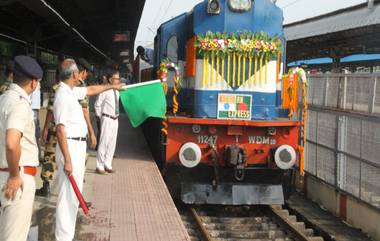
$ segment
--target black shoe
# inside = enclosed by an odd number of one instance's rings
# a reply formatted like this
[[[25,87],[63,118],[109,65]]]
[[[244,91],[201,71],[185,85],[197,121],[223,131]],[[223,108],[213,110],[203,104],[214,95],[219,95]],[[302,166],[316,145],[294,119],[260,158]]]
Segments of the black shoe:
[[[49,197],[50,195],[50,187],[49,182],[44,182],[42,187],[39,189],[37,189],[35,194],[37,195],[35,196]]]

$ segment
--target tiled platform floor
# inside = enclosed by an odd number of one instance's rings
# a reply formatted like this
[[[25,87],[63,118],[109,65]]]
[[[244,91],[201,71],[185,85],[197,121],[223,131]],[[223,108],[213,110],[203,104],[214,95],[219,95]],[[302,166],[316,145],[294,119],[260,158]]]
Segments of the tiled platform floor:
[[[162,179],[158,169],[152,159],[142,135],[139,129],[133,129],[124,116],[120,121],[118,143],[114,161],[115,174],[109,174],[104,176],[95,174],[95,163],[94,152],[87,165],[87,169],[84,195],[86,200],[92,202],[91,218],[84,217],[81,209],[78,219],[76,234],[76,239],[83,241],[119,241],[152,240],[175,241],[190,240],[176,208]],[[56,196],[52,195],[49,199],[41,198],[36,198],[34,221],[34,225],[38,225],[40,241],[48,241],[53,240],[55,205]]]

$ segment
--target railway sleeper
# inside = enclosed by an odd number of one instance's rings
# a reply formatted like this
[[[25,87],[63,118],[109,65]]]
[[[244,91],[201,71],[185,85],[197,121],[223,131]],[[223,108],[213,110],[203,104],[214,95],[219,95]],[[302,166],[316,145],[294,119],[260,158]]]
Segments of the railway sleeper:
[[[216,238],[238,238],[243,239],[241,238],[248,239],[270,239],[283,238],[287,237],[285,232],[281,230],[261,231],[238,232],[232,231],[215,231],[211,230],[213,231],[209,231],[211,237]]]
[[[212,223],[234,224],[258,224],[266,222],[270,222],[270,218],[268,217],[216,217],[204,216],[200,215],[200,219],[201,218],[203,222]]]
[[[232,238],[220,238],[216,240],[219,241],[240,241],[238,240],[245,241],[294,241],[294,239],[290,238],[284,238],[268,239],[248,239],[242,238],[244,239]]]
[[[218,223],[208,223],[204,225],[206,226],[205,227],[210,230],[214,230],[218,231],[219,230],[236,231],[240,231],[242,232],[254,230],[258,230],[262,231],[273,230],[278,229],[278,225],[276,225],[275,223],[271,223],[251,224],[243,224],[235,225],[231,224],[229,225]]]

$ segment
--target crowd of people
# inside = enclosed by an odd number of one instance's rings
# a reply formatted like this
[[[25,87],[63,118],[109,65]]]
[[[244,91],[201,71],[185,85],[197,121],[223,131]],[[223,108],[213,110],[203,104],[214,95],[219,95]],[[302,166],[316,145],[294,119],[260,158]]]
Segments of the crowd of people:
[[[43,79],[43,70],[36,60],[28,56],[18,55],[7,66],[5,81],[0,88],[0,218],[0,241],[26,241],[33,209],[33,202],[36,195],[48,197],[50,193],[50,186],[56,171],[58,196],[56,206],[55,240],[60,241],[73,240],[79,203],[70,182],[68,177],[73,176],[82,192],[87,154],[87,141],[93,150],[98,146],[96,172],[101,175],[105,175],[116,172],[112,166],[113,156],[115,151],[118,128],[119,104],[119,92],[125,84],[120,82],[120,72],[115,68],[111,68],[104,72],[104,84],[86,86],[86,80],[93,67],[84,59],[64,59],[59,68],[59,79],[56,84],[51,87],[44,126],[41,134],[39,128],[39,110],[41,105],[40,83]],[[95,103],[95,111],[101,130],[98,139],[92,125],[89,108],[89,96],[98,96]],[[42,187],[36,191],[35,178],[40,161],[42,165],[41,176],[43,183]],[[44,155],[40,158],[40,139],[44,146]]]

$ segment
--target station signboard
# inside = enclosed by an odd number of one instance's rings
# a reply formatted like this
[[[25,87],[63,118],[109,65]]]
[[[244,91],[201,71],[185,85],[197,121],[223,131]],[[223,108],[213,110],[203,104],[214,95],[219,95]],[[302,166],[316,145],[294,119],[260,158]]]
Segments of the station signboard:
[[[130,32],[128,31],[120,31],[118,32],[114,32],[113,38],[113,42],[130,42]]]

